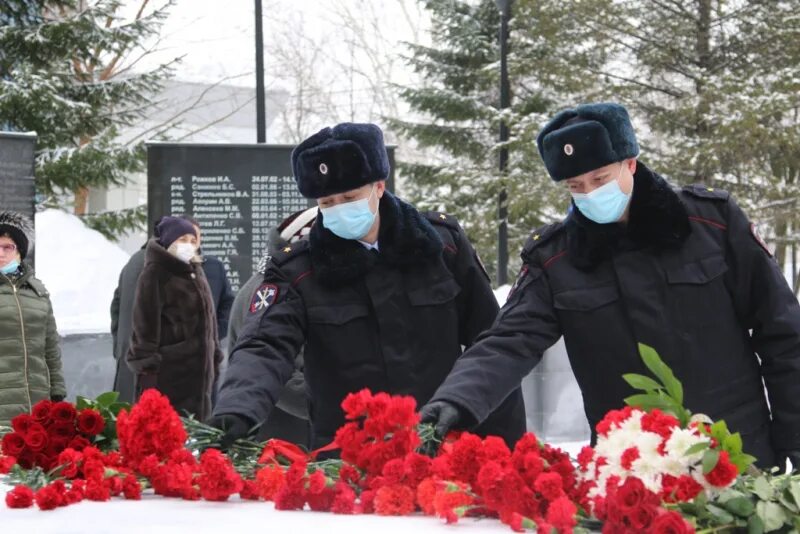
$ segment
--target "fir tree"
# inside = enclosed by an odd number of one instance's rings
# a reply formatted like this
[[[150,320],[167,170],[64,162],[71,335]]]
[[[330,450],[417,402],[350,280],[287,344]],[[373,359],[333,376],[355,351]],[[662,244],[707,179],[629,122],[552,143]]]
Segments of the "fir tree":
[[[617,69],[605,71],[609,79],[608,95],[625,100],[638,120],[645,122],[652,134],[648,136],[642,128],[643,159],[677,183],[699,182],[731,190],[752,217],[768,224],[772,237],[778,244],[776,257],[782,265],[787,257],[786,244],[797,242],[800,232],[797,199],[800,194],[800,21],[798,1],[728,0],[699,0],[692,2],[628,0],[607,4],[603,9],[575,11],[616,59]]]
[[[127,144],[119,138],[120,131],[143,117],[151,104],[150,97],[170,74],[172,64],[165,64],[151,70],[136,70],[136,60],[146,53],[143,47],[158,31],[171,1],[147,12],[149,0],[142,0],[134,20],[124,20],[119,14],[125,3],[117,0],[1,0],[0,38],[0,124],[18,131],[33,131],[37,133],[36,177],[37,191],[44,206],[71,207],[76,214],[87,217],[87,197],[90,189],[103,189],[124,184],[132,173],[144,171],[145,155],[143,144]],[[142,224],[144,212],[142,208],[88,217],[86,222],[110,236]]]
[[[549,0],[519,0],[514,3],[511,25],[509,65],[513,107],[503,113],[499,108],[499,51],[498,38],[500,15],[494,0],[429,0],[423,3],[431,14],[433,46],[410,45],[409,63],[425,82],[423,87],[403,87],[400,94],[419,118],[415,121],[394,119],[389,121],[393,131],[415,143],[423,155],[399,165],[407,190],[419,208],[446,211],[457,217],[480,254],[493,278],[496,272],[498,194],[504,186],[508,192],[510,268],[514,269],[520,263],[518,252],[534,228],[561,218],[567,208],[567,198],[548,177],[537,152],[535,138],[544,121],[557,109],[572,104],[595,85],[595,76],[585,68],[598,60],[591,46],[591,37],[575,24],[561,2]],[[498,171],[498,132],[501,118],[510,126],[510,158],[507,175],[503,178]]]

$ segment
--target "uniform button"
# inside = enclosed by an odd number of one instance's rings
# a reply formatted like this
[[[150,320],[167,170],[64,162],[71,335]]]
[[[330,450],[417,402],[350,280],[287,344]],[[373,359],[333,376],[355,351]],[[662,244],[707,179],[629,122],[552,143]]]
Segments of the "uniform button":
[[[327,165],[325,163],[321,163],[319,166],[319,170],[321,174],[326,175],[327,175],[329,170]]]
[[[714,191],[714,188],[709,187],[708,189],[707,187],[707,191],[712,192]]]
[[[195,279],[196,278],[196,274],[195,273],[191,273],[191,275],[190,275],[192,279]]]
[[[570,156],[574,153],[574,149],[573,145],[569,144],[565,144],[563,149],[565,154],[568,156]]]

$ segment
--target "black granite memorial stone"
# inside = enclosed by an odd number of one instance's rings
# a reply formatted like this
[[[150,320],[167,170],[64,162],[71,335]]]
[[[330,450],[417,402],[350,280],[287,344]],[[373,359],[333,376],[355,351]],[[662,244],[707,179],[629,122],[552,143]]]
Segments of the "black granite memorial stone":
[[[190,215],[198,221],[203,229],[203,253],[220,259],[224,263],[234,292],[249,279],[267,247],[269,230],[293,212],[313,205],[313,201],[303,198],[298,191],[292,174],[290,156],[294,145],[271,145],[261,144],[245,145],[149,143],[147,147],[148,161],[148,228],[152,228],[155,222],[163,215]],[[390,163],[394,169],[394,147],[389,149]],[[388,187],[393,190],[393,174],[388,181]]]
[[[35,211],[34,160],[35,153],[36,135],[7,132],[0,132],[0,209],[17,211],[28,216],[33,220]]]

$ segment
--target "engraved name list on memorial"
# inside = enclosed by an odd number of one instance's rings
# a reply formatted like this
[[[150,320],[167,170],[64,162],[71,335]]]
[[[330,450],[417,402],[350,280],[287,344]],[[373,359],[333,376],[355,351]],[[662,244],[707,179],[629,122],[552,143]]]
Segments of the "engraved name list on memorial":
[[[308,206],[308,202],[298,194],[293,178],[289,176],[263,176],[233,177],[224,175],[212,176],[190,175],[188,180],[181,176],[170,177],[169,212],[175,214],[191,214],[201,226],[203,254],[219,258],[224,264],[233,290],[237,291],[254,270],[267,248],[269,230],[281,222],[287,215]]]

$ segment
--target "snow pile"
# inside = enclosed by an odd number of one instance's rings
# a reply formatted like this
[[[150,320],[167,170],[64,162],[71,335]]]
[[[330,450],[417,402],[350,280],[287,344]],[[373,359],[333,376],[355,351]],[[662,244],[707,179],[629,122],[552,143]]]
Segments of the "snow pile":
[[[97,333],[110,332],[110,305],[121,269],[127,263],[129,255],[98,232],[87,228],[78,217],[59,210],[50,209],[36,214],[36,241],[35,252],[36,276],[44,283],[51,295],[58,330],[61,335],[81,333]]]

